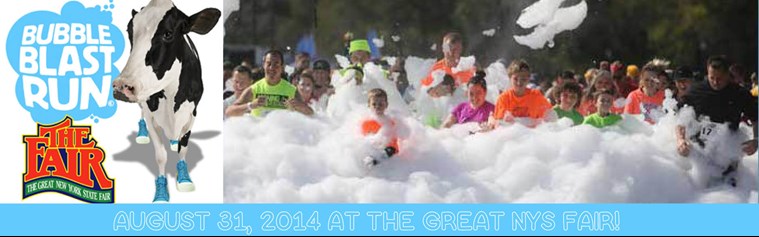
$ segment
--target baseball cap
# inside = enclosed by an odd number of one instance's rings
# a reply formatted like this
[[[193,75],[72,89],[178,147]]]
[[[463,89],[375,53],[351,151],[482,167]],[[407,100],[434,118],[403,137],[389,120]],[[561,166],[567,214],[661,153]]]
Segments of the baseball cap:
[[[685,79],[689,79],[691,80],[694,78],[693,73],[689,67],[685,66],[680,66],[675,72],[675,80]]]

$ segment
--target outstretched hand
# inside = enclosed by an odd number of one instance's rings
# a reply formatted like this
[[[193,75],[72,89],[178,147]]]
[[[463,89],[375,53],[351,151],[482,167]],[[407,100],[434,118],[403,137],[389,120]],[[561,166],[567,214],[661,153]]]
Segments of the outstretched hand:
[[[678,139],[678,141],[677,150],[680,155],[684,157],[687,157],[689,154],[691,146],[690,142],[684,139]]]

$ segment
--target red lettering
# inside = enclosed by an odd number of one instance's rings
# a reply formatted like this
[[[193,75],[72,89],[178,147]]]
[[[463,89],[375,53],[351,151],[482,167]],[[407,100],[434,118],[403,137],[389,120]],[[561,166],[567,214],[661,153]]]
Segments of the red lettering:
[[[96,146],[96,141],[90,138],[90,127],[71,127],[72,123],[71,117],[67,117],[59,123],[49,126],[38,126],[38,136],[24,136],[27,152],[27,169],[24,175],[24,183],[43,177],[53,176],[67,179],[85,186],[92,188],[96,180],[102,189],[113,189],[113,180],[109,179],[102,164],[105,159],[105,152],[100,148]],[[66,159],[64,165],[64,154]],[[91,179],[94,175],[95,180]]]
[[[105,154],[103,150],[98,148],[93,149],[84,149],[80,150],[81,162],[81,168],[84,174],[84,170],[90,170],[94,173],[96,178],[102,189],[109,189],[113,187],[113,181],[108,178],[105,173],[102,163],[104,160]],[[88,176],[89,178],[89,172],[87,172]]]
[[[81,158],[77,157],[80,155],[80,149],[73,149],[69,148],[67,149],[68,165],[68,172],[66,178],[77,183],[90,187],[92,187],[93,183],[87,170],[84,170],[79,166]]]
[[[75,140],[74,147],[94,147],[95,143],[91,140],[90,140],[86,143],[84,143],[84,139],[88,139],[89,138],[90,128],[76,128],[72,129],[76,131],[74,133],[75,137]]]
[[[67,171],[66,173],[65,167],[63,163],[61,152],[57,149],[47,149],[44,158],[41,163],[39,168],[41,173],[50,173],[54,176],[61,176],[66,177]],[[54,170],[52,172],[48,171],[51,166]]]
[[[49,136],[50,141],[49,142],[48,147],[59,147],[66,146],[58,143],[57,135],[58,135],[56,131],[63,128],[67,128],[70,127],[71,123],[71,117],[67,117],[59,123],[48,127],[43,126],[39,126],[38,129],[38,137],[44,137]]]
[[[43,145],[47,145],[48,139],[44,137],[24,137],[24,142],[27,146],[27,164],[26,171],[24,177],[24,183],[41,177],[46,175],[46,173],[40,171],[38,161],[38,157],[45,157],[46,150],[47,148]]]

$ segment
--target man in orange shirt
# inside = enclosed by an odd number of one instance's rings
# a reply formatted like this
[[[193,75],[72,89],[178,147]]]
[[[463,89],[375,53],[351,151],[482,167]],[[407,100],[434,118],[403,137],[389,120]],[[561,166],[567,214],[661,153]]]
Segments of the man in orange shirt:
[[[514,60],[508,68],[508,75],[510,79],[512,87],[500,95],[497,100],[493,116],[490,120],[488,125],[489,129],[494,129],[497,123],[503,119],[507,122],[511,122],[516,118],[528,118],[532,120],[528,126],[533,127],[537,125],[544,117],[547,111],[551,110],[551,105],[538,89],[535,90],[527,88],[530,77],[530,69],[528,64],[523,60]]]
[[[475,66],[466,70],[460,71],[454,73],[453,69],[458,66],[463,48],[462,36],[458,33],[453,32],[445,35],[443,39],[443,47],[444,58],[436,62],[427,76],[422,81],[422,86],[430,86],[433,82],[432,72],[439,70],[443,70],[445,73],[453,76],[456,83],[456,87],[467,84],[470,78],[474,76],[476,70]]]

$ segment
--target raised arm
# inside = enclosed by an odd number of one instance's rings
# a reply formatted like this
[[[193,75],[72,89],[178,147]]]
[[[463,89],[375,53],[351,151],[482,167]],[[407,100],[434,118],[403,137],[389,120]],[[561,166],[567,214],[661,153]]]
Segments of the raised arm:
[[[244,90],[241,95],[233,104],[229,106],[225,112],[226,116],[228,117],[241,116],[252,109],[252,106],[249,107],[249,105],[252,101],[252,92],[250,87]]]
[[[676,133],[677,143],[677,150],[680,155],[686,157],[689,155],[690,149],[691,144],[690,143],[686,137],[686,130],[685,126],[681,125],[677,125],[676,128],[675,135]]]

